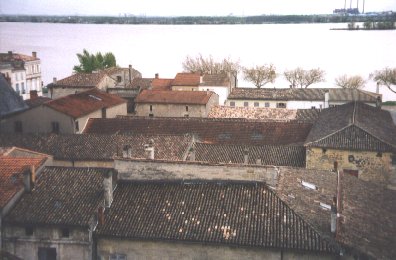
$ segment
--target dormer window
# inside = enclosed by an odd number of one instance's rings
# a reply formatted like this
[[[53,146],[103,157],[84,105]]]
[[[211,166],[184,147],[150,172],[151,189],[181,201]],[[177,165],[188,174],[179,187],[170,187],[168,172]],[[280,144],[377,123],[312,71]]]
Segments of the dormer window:
[[[117,82],[120,83],[122,79],[121,76],[117,76]]]

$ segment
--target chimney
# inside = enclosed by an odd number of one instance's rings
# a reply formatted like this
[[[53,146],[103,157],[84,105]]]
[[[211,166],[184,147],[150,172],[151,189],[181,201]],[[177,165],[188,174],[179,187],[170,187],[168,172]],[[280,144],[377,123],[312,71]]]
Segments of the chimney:
[[[381,96],[377,96],[376,103],[376,107],[380,109],[381,109],[382,103]]]
[[[195,148],[192,146],[191,145],[189,156],[189,161],[195,161],[195,154],[196,156]]]
[[[34,169],[34,167],[33,165],[31,169],[26,169],[23,173],[23,179],[24,187],[26,192],[31,192],[33,187],[33,178],[31,177],[35,174],[32,172],[36,171]]]
[[[113,187],[112,182],[113,172],[110,170],[106,172],[104,177],[103,184],[104,195],[105,207],[108,208],[109,208],[112,202],[113,198]]]
[[[57,84],[57,78],[55,77],[53,77],[53,84]]]
[[[98,225],[100,226],[104,225],[105,221],[104,216],[104,207],[99,207],[98,210]]]
[[[158,79],[159,78],[159,74],[157,72],[155,75],[155,79]]]
[[[331,206],[331,221],[331,233],[335,233],[337,229],[337,199],[335,195],[333,198],[333,202]]]
[[[379,90],[380,84],[381,83],[377,82],[376,87],[376,94],[379,94]]]
[[[154,160],[155,158],[155,154],[154,156],[155,151],[154,146],[154,140],[152,139],[150,139],[149,144],[146,144],[145,146],[145,150],[147,158],[147,159]]]
[[[129,83],[133,82],[132,81],[132,66],[130,63],[129,68]]]
[[[245,148],[244,151],[244,164],[249,164],[249,158],[248,154],[249,152],[248,148]]]
[[[201,74],[200,77],[200,84],[204,83],[203,82],[203,74]]]
[[[262,163],[262,162],[261,158],[257,158],[259,159],[256,159],[256,165],[261,165]]]
[[[37,52],[33,51],[32,54],[33,57],[36,58],[37,58]]]
[[[32,100],[38,98],[37,90],[30,90],[30,99]]]
[[[329,90],[326,90],[325,93],[324,109],[325,108],[329,108]]]

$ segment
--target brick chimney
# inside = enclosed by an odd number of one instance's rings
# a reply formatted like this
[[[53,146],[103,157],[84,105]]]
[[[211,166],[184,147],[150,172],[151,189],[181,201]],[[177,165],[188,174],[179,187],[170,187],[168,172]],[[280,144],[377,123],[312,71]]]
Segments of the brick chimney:
[[[148,144],[145,144],[145,148],[146,158],[152,160],[156,159],[155,158],[155,155],[154,140],[152,139],[151,138]]]
[[[37,53],[38,52],[34,51],[33,50],[32,55],[34,58],[37,58]]]
[[[109,208],[112,202],[113,198],[113,187],[112,182],[113,172],[110,170],[106,172],[104,177],[103,184],[104,195],[105,207],[108,208]]]
[[[30,90],[30,99],[33,100],[39,97],[38,96],[37,90]]]
[[[159,79],[159,74],[157,73],[155,73],[155,79]]]

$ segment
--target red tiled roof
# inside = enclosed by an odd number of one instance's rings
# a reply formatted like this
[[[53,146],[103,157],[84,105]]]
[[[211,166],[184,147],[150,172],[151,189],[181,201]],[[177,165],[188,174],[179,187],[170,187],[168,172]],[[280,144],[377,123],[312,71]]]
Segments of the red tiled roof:
[[[106,77],[109,77],[106,72],[101,71],[103,72],[85,73],[77,73],[63,79],[59,80],[55,83],[51,84],[53,88],[54,87],[69,87],[74,88],[72,87],[85,88],[92,88],[97,87],[100,82]]]
[[[172,85],[175,86],[198,86],[200,83],[200,74],[194,73],[178,73],[173,81]]]
[[[151,78],[134,78],[131,83],[129,87],[128,85],[129,88],[138,89],[149,89],[151,86],[153,79]]]
[[[39,106],[42,105],[42,104],[52,100],[53,99],[46,97],[42,96],[38,96],[40,97],[37,97],[33,99],[29,99],[25,100],[25,102],[29,107],[30,108],[34,108]]]
[[[35,158],[17,157],[19,158],[4,156],[0,156],[0,208],[3,208],[9,201],[23,186],[23,173],[25,169],[31,166],[35,166],[36,169],[40,167],[46,158],[43,156]]]
[[[27,62],[28,61],[32,61],[39,60],[39,58],[27,55],[16,53],[8,54],[10,53],[0,53],[0,62],[10,62],[19,61],[23,61]]]
[[[75,94],[70,95],[45,103],[44,105],[49,107],[60,112],[68,115],[74,118],[78,118],[82,116],[86,115],[103,108],[107,108],[128,102],[126,100],[119,97],[115,95],[102,92],[97,89],[92,89],[87,91],[86,91]]]
[[[213,92],[199,91],[162,91],[144,90],[136,97],[135,103],[154,103],[177,104],[193,104],[206,105],[210,98],[214,93]]]
[[[164,79],[154,78],[151,84],[152,84],[152,89],[155,90],[170,90],[172,85],[173,79]]]

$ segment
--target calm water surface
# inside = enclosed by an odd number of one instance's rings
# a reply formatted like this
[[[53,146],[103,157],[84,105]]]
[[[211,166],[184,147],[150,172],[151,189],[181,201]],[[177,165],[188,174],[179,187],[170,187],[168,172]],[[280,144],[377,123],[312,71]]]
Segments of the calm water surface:
[[[9,23],[0,23],[0,52],[13,51],[23,53],[37,52],[42,61],[42,71],[44,84],[50,83],[53,77],[63,78],[72,74],[72,67],[78,63],[76,55],[85,48],[91,52],[113,52],[117,59],[118,64],[125,67],[131,64],[142,73],[144,77],[153,77],[156,72],[162,77],[172,78],[182,70],[182,62],[187,55],[194,56],[200,53],[205,56],[210,55],[217,59],[229,57],[235,60],[240,60],[241,64],[247,66],[273,63],[280,74],[286,69],[292,69],[298,66],[308,69],[318,67],[326,71],[326,82],[314,85],[318,87],[332,87],[337,76],[343,74],[368,76],[373,71],[387,66],[396,68],[396,31],[334,31],[329,28],[346,27],[346,24],[302,24],[280,25],[276,24],[254,25],[101,25],[67,24]],[[396,100],[396,95],[382,88],[381,92],[384,96],[384,100]],[[288,83],[280,76],[274,85],[278,87],[287,87]],[[367,90],[375,91],[375,83],[369,80],[366,85]],[[240,75],[240,86],[248,87],[253,85],[242,80]]]

